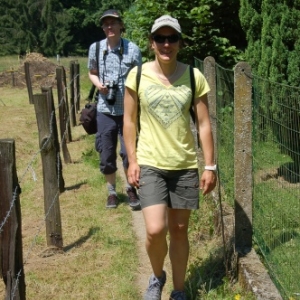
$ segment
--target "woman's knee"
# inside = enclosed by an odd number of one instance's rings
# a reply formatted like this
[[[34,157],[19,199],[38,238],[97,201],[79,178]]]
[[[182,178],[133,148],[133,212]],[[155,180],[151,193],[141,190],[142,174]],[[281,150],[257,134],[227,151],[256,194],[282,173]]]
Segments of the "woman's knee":
[[[188,235],[188,226],[184,224],[175,224],[171,226],[169,226],[169,230],[170,236],[171,238],[182,239],[186,239]]]
[[[153,241],[162,239],[166,239],[165,238],[167,234],[167,230],[166,226],[158,226],[154,224],[152,226],[148,226],[147,229],[147,236],[148,240]]]

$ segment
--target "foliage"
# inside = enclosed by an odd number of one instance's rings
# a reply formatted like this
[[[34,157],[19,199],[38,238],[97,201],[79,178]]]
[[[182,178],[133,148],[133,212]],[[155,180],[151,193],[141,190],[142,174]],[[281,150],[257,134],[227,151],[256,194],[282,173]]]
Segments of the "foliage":
[[[300,113],[299,102],[293,99],[299,99],[299,91],[286,89],[283,93],[283,87],[274,87],[270,82],[283,84],[298,87],[300,83],[299,71],[300,63],[300,58],[299,54],[300,46],[300,5],[299,1],[284,1],[264,0],[258,1],[242,0],[241,4],[240,17],[242,26],[246,34],[248,45],[245,55],[255,74],[269,80],[262,88],[264,92],[262,96],[262,111],[274,124],[273,130],[278,142],[282,143],[282,149],[291,156],[300,169],[300,144],[293,141],[299,141],[300,137],[299,125],[300,123]],[[290,131],[290,136],[286,136],[286,128]]]
[[[140,0],[135,2],[125,14],[125,22],[127,25],[127,32],[126,36],[137,43],[141,49],[146,61],[152,56],[148,49],[148,38],[153,21],[160,16],[164,14],[169,14],[178,19],[182,28],[184,43],[184,47],[180,53],[179,59],[188,63],[193,64],[194,57],[201,59],[211,55],[224,66],[233,66],[236,61],[237,56],[241,53],[236,47],[230,44],[228,31],[223,29],[230,24],[220,23],[223,17],[222,10],[223,7],[231,7],[233,12],[239,7],[239,1],[222,1],[212,0],[190,1],[167,0],[163,2],[157,1],[150,2],[145,0]],[[231,20],[236,20],[235,14],[231,12]],[[241,31],[238,23],[235,27],[237,32]]]
[[[59,54],[63,55],[76,54],[82,54],[86,55],[89,45],[95,41],[105,37],[99,23],[99,19],[103,11],[111,7],[117,7],[121,12],[127,9],[131,5],[131,0],[122,1],[118,0],[110,1],[102,1],[98,0],[94,1],[89,0],[81,1],[77,0],[71,2],[66,0],[45,0],[43,1],[31,0],[24,1],[0,0],[0,26],[2,30],[0,34],[0,41],[3,46],[0,50],[0,55],[13,54],[13,53],[20,54],[35,51],[49,56]]]
[[[258,75],[269,79],[275,82],[280,82],[295,86],[299,86],[300,81],[299,74],[300,57],[295,53],[299,53],[300,33],[299,25],[300,15],[300,6],[297,0],[293,5],[292,2],[267,0],[256,1],[242,0],[241,3],[240,18],[242,26],[246,34],[248,45],[246,52],[246,58]]]
[[[31,22],[29,13],[25,3],[20,0],[15,1],[9,0],[0,0],[0,25],[1,29],[0,36],[1,45],[0,54],[1,55],[8,53],[16,53],[16,51],[20,51],[23,47],[25,48],[32,44],[36,43],[36,37],[32,29],[34,24],[34,20]]]
[[[88,0],[82,1],[76,0],[71,2],[66,0],[28,0],[24,1],[0,0],[0,25],[3,29],[0,35],[0,42],[5,46],[0,49],[0,55],[17,53],[18,54],[33,51],[49,56],[58,54],[63,55],[77,54],[86,55],[90,44],[105,37],[99,23],[99,19],[105,9],[117,8],[124,17],[127,31],[125,36],[133,40],[141,47],[145,60],[149,59],[150,55],[147,49],[147,37],[153,20],[163,14],[170,14],[179,19],[182,27],[185,46],[181,53],[181,59],[192,64],[194,56],[203,59],[211,54],[221,65],[232,66],[241,52],[237,48],[241,49],[245,48],[245,40],[238,18],[239,0],[218,1],[214,0],[189,1],[169,0],[162,2],[156,1],[106,0],[102,1],[98,0],[94,1]]]

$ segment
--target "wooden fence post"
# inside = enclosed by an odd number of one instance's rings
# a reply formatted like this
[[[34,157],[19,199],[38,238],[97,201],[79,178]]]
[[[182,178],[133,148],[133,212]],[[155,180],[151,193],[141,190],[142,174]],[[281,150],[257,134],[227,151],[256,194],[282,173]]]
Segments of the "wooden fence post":
[[[25,74],[26,84],[29,97],[29,104],[33,104],[33,99],[32,84],[30,74],[30,66],[28,62],[25,62],[24,64]]]
[[[12,87],[14,87],[16,85],[15,80],[15,73],[13,68],[11,71],[12,83]]]
[[[57,155],[56,156],[56,165],[58,168],[57,172],[59,180],[59,188],[61,193],[64,192],[65,188],[65,184],[63,176],[62,168],[62,164],[60,154],[60,146],[59,142],[57,125],[55,109],[53,95],[52,91],[52,87],[42,87],[41,90],[46,96],[47,98],[48,116],[48,120],[51,120],[51,127],[50,129],[53,133],[54,143]],[[65,151],[66,155],[66,159],[70,162],[71,162],[70,154],[69,153],[65,141],[63,146],[62,144],[62,147]]]
[[[71,105],[74,105],[74,82],[73,84],[74,76],[74,65],[75,63],[72,59],[70,62],[70,74],[69,78],[70,82],[70,101]],[[77,114],[76,107],[77,106],[74,106],[74,108]]]
[[[19,195],[21,191],[18,182],[15,158],[15,142],[11,139],[1,139],[0,142],[0,225],[1,227],[0,242],[1,273],[6,286],[6,299],[12,299],[21,300],[26,299],[25,294],[26,294],[25,279],[23,265],[22,238],[21,225],[21,213]]]
[[[62,66],[56,68],[57,83],[58,93],[58,99],[59,113],[60,125],[61,139],[65,138],[66,142],[71,142],[72,140],[70,125],[69,111],[67,95],[66,90],[67,90],[66,85],[66,80],[65,71],[63,67]]]
[[[71,122],[73,127],[77,125],[77,121],[76,116],[77,112],[77,108],[74,102],[74,85],[72,83],[73,77],[71,77],[72,76],[74,76],[74,71],[73,64],[70,64],[70,97],[70,114]]]
[[[250,66],[245,62],[240,62],[235,66],[234,81],[234,187],[235,209],[235,245],[237,252],[242,253],[250,251],[252,247],[252,189],[253,191],[252,176],[252,79],[250,78],[251,70]]]
[[[74,107],[74,112],[76,116],[77,112],[77,109],[74,98],[75,98],[74,87],[74,67],[75,61],[70,61],[69,67],[70,77],[69,75],[70,86],[69,84],[70,92],[70,104],[73,109]]]
[[[43,172],[44,198],[44,207],[46,219],[46,237],[48,246],[55,246],[61,249],[63,245],[62,232],[61,219],[59,201],[59,187],[57,171],[58,168],[56,164],[57,162],[55,144],[53,134],[50,127],[48,114],[47,99],[46,94],[37,94],[33,96],[39,134],[39,146],[40,144]]]
[[[76,112],[77,114],[80,110],[80,66],[78,62],[76,61],[74,65],[74,91],[75,99]]]
[[[71,133],[70,122],[68,122],[69,110],[68,105],[66,99],[67,94],[66,93],[66,76],[63,67],[58,67],[60,68],[56,68],[57,86],[57,91],[58,99],[60,127],[61,145],[62,150],[65,163],[70,163],[71,159],[70,154],[68,150],[67,143],[68,142],[72,141]]]

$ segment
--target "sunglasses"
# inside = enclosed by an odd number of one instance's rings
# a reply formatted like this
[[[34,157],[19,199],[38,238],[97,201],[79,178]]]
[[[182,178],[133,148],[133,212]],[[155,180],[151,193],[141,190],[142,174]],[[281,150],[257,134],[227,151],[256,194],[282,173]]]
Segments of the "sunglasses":
[[[175,43],[179,41],[180,37],[178,34],[174,34],[172,35],[167,35],[169,36],[161,35],[155,35],[152,37],[155,42],[158,43],[162,44],[166,42],[167,39],[168,43]]]
[[[117,22],[112,22],[110,23],[106,23],[102,24],[102,28],[107,29],[105,28],[111,27],[115,27],[119,24],[121,23]]]

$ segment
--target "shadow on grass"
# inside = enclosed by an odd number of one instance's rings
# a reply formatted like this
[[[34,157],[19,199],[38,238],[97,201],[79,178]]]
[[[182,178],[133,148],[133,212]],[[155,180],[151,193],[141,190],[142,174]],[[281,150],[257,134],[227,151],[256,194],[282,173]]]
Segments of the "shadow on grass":
[[[100,227],[91,227],[88,232],[88,233],[72,243],[64,247],[63,246],[63,251],[66,252],[76,247],[80,246],[85,243],[88,239],[99,231],[100,231]]]
[[[188,299],[189,300],[195,300],[204,299],[202,296],[206,294],[211,290],[216,289],[224,284],[223,280],[226,275],[226,267],[224,257],[224,250],[222,246],[213,252],[208,258],[204,260],[200,260],[196,261],[189,267],[188,276],[185,283]]]
[[[119,205],[122,204],[129,206],[128,197],[128,195],[127,194],[119,193],[118,193]],[[139,206],[135,208],[136,209],[131,208],[132,210],[137,211],[141,210],[141,207]]]
[[[87,180],[85,180],[81,182],[71,186],[67,187],[65,187],[65,190],[69,190],[68,191],[72,190],[76,190],[78,189],[83,185],[87,184]]]
[[[282,176],[284,179],[285,180],[290,183],[299,183],[300,181],[300,167],[298,162],[298,164],[294,162],[288,162],[290,163],[286,163],[280,166],[277,171],[278,171],[278,176]]]

